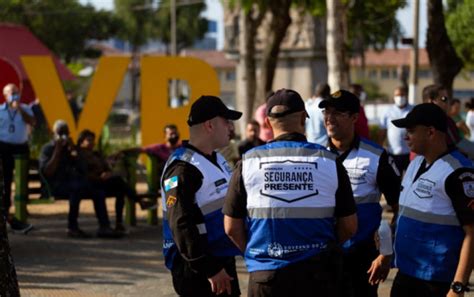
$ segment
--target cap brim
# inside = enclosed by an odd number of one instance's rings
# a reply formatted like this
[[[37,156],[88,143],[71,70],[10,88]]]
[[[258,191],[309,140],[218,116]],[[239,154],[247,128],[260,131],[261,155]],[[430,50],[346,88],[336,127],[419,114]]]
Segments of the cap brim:
[[[237,120],[241,118],[242,114],[242,112],[240,112],[232,110],[228,110],[223,117],[229,120]]]
[[[320,102],[318,106],[318,107],[322,109],[323,108],[327,108],[329,106],[333,106],[332,102],[331,102],[328,100],[324,100]]]
[[[392,122],[396,127],[403,128],[408,128],[413,126],[412,123],[405,118],[401,118],[403,119],[392,120]]]

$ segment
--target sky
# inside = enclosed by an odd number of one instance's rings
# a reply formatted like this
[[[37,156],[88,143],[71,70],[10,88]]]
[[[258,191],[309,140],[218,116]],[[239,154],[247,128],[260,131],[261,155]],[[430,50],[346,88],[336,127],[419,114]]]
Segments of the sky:
[[[224,37],[223,24],[223,12],[221,0],[205,0],[207,8],[203,15],[208,19],[217,21],[218,26],[217,29],[217,43],[218,49],[222,49]],[[397,18],[401,24],[406,37],[412,37],[413,33],[413,4],[414,0],[408,0],[408,6],[397,12]],[[420,0],[419,34],[419,47],[421,48],[425,46],[427,23],[427,0]],[[81,3],[90,3],[99,9],[105,9],[109,10],[113,9],[113,4],[114,0],[80,0]]]

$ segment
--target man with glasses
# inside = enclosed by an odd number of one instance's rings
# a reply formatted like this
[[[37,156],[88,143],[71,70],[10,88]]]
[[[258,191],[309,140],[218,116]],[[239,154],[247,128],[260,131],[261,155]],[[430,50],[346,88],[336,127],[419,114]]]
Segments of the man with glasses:
[[[466,155],[471,159],[474,159],[474,144],[465,139],[464,139],[459,136],[459,132],[455,122],[451,117],[447,116],[447,135],[446,140],[448,148],[452,149],[457,147],[460,151]],[[450,104],[450,100],[448,92],[446,88],[441,85],[437,84],[433,84],[425,87],[422,92],[423,103],[432,103],[438,106],[447,114],[449,110]]]
[[[378,283],[386,279],[390,266],[391,253],[389,250],[385,255],[380,253],[375,239],[382,219],[382,211],[380,200],[382,193],[394,212],[395,218],[398,210],[398,199],[400,188],[400,177],[395,165],[384,149],[378,145],[359,136],[355,131],[355,126],[358,120],[360,103],[358,97],[352,93],[345,90],[341,90],[330,95],[328,99],[321,102],[318,106],[323,109],[324,121],[329,138],[328,143],[328,148],[337,155],[337,159],[342,162],[348,173],[357,208],[358,224],[357,233],[343,244],[344,252],[344,291],[342,296],[366,297],[373,297],[377,296]]]

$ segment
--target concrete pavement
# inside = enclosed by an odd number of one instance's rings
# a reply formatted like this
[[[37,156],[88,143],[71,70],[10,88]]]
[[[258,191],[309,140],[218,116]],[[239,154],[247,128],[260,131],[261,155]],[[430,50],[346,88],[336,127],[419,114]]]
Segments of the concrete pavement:
[[[58,201],[51,205],[29,205],[28,210],[31,215],[30,221],[36,228],[27,235],[8,234],[16,266],[22,297],[63,297],[74,296],[107,297],[111,296],[124,297],[139,296],[144,297],[158,296],[162,297],[175,296],[170,276],[164,265],[161,250],[161,227],[146,225],[144,212],[138,212],[138,227],[128,227],[129,233],[124,239],[110,240],[96,238],[86,239],[71,239],[66,237],[66,229],[67,201]],[[81,202],[80,227],[88,232],[94,233],[97,226],[90,199]],[[239,260],[238,270],[243,296],[246,296],[247,280],[248,276],[242,260]],[[391,281],[394,275],[393,270],[388,279],[379,289],[379,297],[388,297]],[[108,209],[113,210],[113,199],[108,199]],[[111,218],[113,218],[113,212],[109,211]]]

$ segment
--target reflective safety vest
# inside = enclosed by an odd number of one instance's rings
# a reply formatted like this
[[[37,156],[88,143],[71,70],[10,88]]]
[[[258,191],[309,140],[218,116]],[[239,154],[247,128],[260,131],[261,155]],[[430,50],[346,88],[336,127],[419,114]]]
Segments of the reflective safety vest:
[[[232,171],[224,157],[217,152],[217,161],[219,168],[201,154],[189,148],[183,147],[176,150],[170,157],[167,162],[163,171],[165,173],[167,169],[173,162],[178,160],[186,162],[196,167],[201,173],[203,177],[201,186],[195,194],[195,202],[204,216],[204,222],[197,222],[196,226],[200,234],[207,234],[207,240],[208,254],[215,256],[234,256],[240,254],[239,250],[230,240],[224,231],[222,209]],[[162,186],[163,224],[163,251],[166,265],[170,270],[177,252],[176,244],[173,240],[166,214],[167,208],[165,199],[165,186]]]
[[[414,181],[416,175],[424,158],[420,156],[416,157],[410,164],[402,182],[403,189],[400,196],[400,207],[395,240],[395,265],[403,273],[422,280],[448,282],[452,282],[458,263],[461,246],[465,235],[456,214],[451,201],[445,190],[445,183],[448,176],[455,170],[461,167],[471,167],[471,162],[458,152],[454,151],[435,161],[428,170],[422,174]]]
[[[277,141],[253,149],[243,155],[242,176],[247,195],[248,225],[248,241],[245,253],[245,259],[249,272],[261,270],[275,270],[311,257],[319,253],[327,247],[329,242],[335,241],[335,194],[338,187],[338,182],[336,166],[336,155],[319,145],[305,142],[285,141]]]
[[[377,174],[380,157],[384,150],[376,144],[370,141],[364,139],[360,139],[359,148],[353,148],[343,162],[343,164],[348,174],[357,208],[358,227],[355,235],[343,244],[344,249],[348,249],[359,242],[369,240],[374,238],[374,233],[378,230],[382,216],[382,209],[380,205],[380,200],[381,194],[377,182]]]

